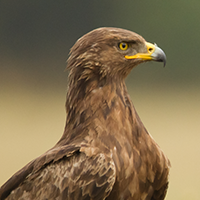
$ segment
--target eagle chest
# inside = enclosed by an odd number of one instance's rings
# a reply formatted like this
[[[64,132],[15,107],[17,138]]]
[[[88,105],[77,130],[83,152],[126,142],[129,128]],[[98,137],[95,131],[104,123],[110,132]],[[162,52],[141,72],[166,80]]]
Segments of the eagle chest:
[[[168,183],[169,164],[167,159],[148,133],[145,133],[131,142],[126,138],[120,146],[120,143],[115,141],[115,145],[112,151],[112,157],[115,164],[116,170],[116,181],[112,192],[111,193],[111,199],[115,197],[115,195],[120,199],[150,199],[156,190],[158,190],[163,187],[166,188]]]
[[[85,138],[88,148],[82,148],[86,155],[91,156],[103,153],[109,161],[113,162],[116,170],[115,174],[116,180],[111,193],[107,199],[150,199],[155,190],[162,188],[162,186],[167,184],[168,180],[168,160],[164,155],[160,148],[146,130],[139,118],[129,98],[119,98],[113,97],[112,101],[111,99],[112,104],[107,103],[98,110],[95,112],[98,118],[93,118],[88,134]],[[108,100],[104,102],[109,102]]]

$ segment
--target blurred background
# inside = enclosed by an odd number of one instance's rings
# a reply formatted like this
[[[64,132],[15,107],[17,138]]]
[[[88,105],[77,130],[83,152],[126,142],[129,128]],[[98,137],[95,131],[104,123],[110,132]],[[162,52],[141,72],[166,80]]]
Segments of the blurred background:
[[[200,0],[164,1],[133,1],[129,0],[123,1],[118,0],[114,1],[86,1],[60,1],[50,0],[46,1],[36,0],[20,0],[16,1],[6,0],[0,0],[0,186],[4,183],[10,176],[34,158],[43,153],[54,145],[62,135],[65,123],[65,97],[67,89],[67,80],[68,72],[64,72],[69,51],[77,39],[93,29],[105,26],[125,28],[136,32],[144,37],[147,41],[158,44],[165,52],[167,56],[167,64],[164,69],[161,63],[150,62],[139,66],[132,71],[126,81],[133,102],[145,126],[170,159],[172,164],[169,189],[166,199],[186,200],[190,199],[195,200],[200,199],[200,91],[200,66],[199,62],[200,54],[200,22]]]

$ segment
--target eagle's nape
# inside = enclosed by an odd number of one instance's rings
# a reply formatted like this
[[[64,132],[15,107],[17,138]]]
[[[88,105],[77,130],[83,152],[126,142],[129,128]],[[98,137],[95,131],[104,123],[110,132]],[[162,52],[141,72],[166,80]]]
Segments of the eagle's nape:
[[[127,30],[116,28],[100,28],[86,34],[76,42],[71,51],[67,67],[70,71],[69,78],[69,85],[66,103],[67,116],[65,129],[63,135],[57,144],[51,149],[25,166],[25,167],[15,174],[0,188],[0,199],[80,199],[91,199],[95,200],[110,199],[138,199],[145,200],[152,199],[159,200],[164,199],[167,191],[170,162],[145,128],[140,119],[129,97],[124,80],[130,72],[132,68],[141,63],[152,60],[166,62],[166,57],[163,51],[157,46],[147,42],[139,35]]]

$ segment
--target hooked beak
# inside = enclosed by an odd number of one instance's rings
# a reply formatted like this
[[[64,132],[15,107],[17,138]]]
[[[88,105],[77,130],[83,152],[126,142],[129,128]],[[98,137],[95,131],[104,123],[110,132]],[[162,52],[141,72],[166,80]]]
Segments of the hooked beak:
[[[145,43],[147,48],[147,53],[138,53],[132,56],[125,55],[127,56],[124,57],[127,59],[141,59],[146,61],[150,61],[152,60],[160,62],[163,62],[165,67],[166,61],[166,56],[163,50],[156,45],[157,44],[152,44],[148,42]]]

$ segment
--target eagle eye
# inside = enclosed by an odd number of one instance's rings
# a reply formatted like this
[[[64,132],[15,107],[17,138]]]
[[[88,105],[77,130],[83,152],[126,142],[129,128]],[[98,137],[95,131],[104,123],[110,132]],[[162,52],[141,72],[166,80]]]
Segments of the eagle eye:
[[[119,43],[119,48],[124,51],[128,49],[128,43],[124,42],[120,42],[122,43]]]

